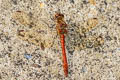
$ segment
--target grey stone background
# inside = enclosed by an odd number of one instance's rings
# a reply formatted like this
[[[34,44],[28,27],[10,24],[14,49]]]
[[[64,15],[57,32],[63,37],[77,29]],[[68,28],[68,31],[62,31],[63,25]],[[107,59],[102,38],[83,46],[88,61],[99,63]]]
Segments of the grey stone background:
[[[0,0],[0,80],[120,80],[120,0]],[[54,16],[56,12],[60,12],[65,15],[65,20],[68,25],[68,32],[66,36],[66,49],[68,62],[69,66],[69,70],[68,77],[65,77],[64,74],[62,64],[62,54],[59,36],[56,31],[56,22]]]

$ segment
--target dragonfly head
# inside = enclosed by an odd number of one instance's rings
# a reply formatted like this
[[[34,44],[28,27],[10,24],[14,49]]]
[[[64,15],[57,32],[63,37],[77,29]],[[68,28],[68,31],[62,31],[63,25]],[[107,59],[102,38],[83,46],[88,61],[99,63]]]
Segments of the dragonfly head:
[[[64,18],[64,15],[60,13],[56,13],[55,15],[55,19],[60,20]]]

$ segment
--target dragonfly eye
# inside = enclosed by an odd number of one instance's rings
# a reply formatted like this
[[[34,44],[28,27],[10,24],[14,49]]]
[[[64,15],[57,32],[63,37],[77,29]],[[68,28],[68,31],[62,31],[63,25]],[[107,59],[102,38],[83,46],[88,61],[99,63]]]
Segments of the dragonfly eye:
[[[62,14],[60,14],[58,15],[64,18],[64,15]]]
[[[56,19],[60,18],[64,18],[64,15],[60,13],[56,13],[55,16]]]

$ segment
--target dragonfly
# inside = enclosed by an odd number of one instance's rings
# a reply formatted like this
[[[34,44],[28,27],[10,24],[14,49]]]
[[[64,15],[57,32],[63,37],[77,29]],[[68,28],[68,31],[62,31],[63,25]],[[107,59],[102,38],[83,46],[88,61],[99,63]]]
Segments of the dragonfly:
[[[26,12],[22,11],[17,11],[13,13],[12,17],[21,24],[25,26],[24,27],[19,29],[18,28],[17,35],[18,37],[23,40],[33,44],[37,46],[40,46],[41,50],[44,50],[46,48],[51,48],[52,46],[57,49],[60,47],[56,47],[54,46],[58,46],[58,44],[54,43],[54,38],[57,34],[55,34],[56,32],[57,30],[57,32],[59,36],[61,44],[62,52],[62,56],[63,66],[64,74],[67,78],[68,74],[68,67],[69,67],[68,65],[66,53],[66,48],[67,46],[65,44],[65,40],[66,36],[68,38],[69,36],[69,38],[73,37],[75,42],[71,41],[73,40],[67,39],[69,40],[69,44],[74,47],[75,47],[76,50],[81,50],[87,48],[94,48],[99,46],[103,44],[104,42],[104,38],[103,40],[102,36],[98,36],[94,35],[90,36],[90,35],[86,37],[86,33],[87,33],[93,29],[98,23],[98,22],[97,18],[87,19],[89,20],[85,22],[85,26],[84,27],[80,27],[80,29],[74,30],[76,31],[72,34],[75,34],[75,36],[72,36],[68,35],[72,33],[72,32],[69,31],[69,34],[68,33],[67,25],[64,19],[64,15],[62,13],[58,12],[56,12],[54,16],[54,20],[57,20],[53,23],[56,23],[56,28],[55,32],[48,27],[50,25],[46,25],[43,21],[42,22],[40,17],[40,19],[37,17],[30,17]],[[72,45],[72,43],[76,43],[76,45]],[[68,47],[68,51],[73,49],[69,49]],[[79,38],[77,37],[81,36],[81,38]],[[27,26],[29,27],[26,27]],[[70,30],[70,27],[69,28]],[[80,34],[77,34],[78,33]]]
[[[68,75],[68,66],[66,54],[65,45],[65,35],[67,34],[67,30],[66,29],[67,25],[65,21],[64,20],[64,15],[60,13],[56,13],[55,15],[56,23],[57,21],[56,28],[58,33],[60,37],[60,39],[62,50],[62,54],[63,58],[62,56],[63,63],[63,67],[65,76],[67,77]]]

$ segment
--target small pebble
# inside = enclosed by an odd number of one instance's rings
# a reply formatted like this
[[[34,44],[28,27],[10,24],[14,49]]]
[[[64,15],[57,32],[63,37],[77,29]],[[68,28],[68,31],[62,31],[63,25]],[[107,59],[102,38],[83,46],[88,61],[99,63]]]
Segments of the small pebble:
[[[33,57],[29,54],[24,54],[24,57],[27,59],[29,59]]]

